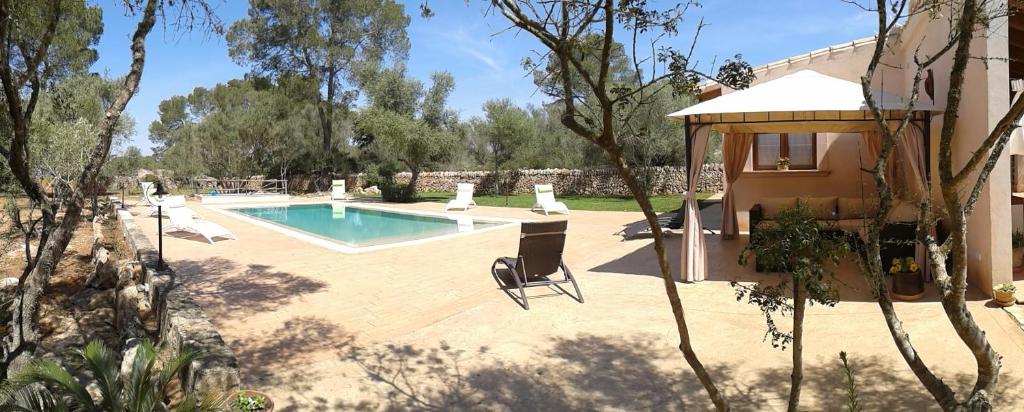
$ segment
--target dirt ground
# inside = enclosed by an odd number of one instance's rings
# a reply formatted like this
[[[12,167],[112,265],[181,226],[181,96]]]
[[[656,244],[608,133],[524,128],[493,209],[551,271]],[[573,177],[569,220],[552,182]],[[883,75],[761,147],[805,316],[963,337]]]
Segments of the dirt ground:
[[[580,303],[558,289],[529,289],[530,310],[523,310],[498,287],[488,271],[495,257],[514,255],[520,237],[517,227],[357,254],[335,252],[195,204],[188,205],[207,219],[229,228],[239,239],[208,243],[200,237],[171,232],[164,236],[164,255],[238,357],[245,386],[269,393],[282,411],[333,410],[711,410],[707,395],[678,353],[678,340],[649,239],[625,241],[615,233],[643,218],[639,213],[574,211],[570,216],[542,216],[523,209],[478,207],[461,214],[535,220],[569,219],[569,232],[564,259],[579,280],[586,303]],[[840,266],[841,302],[834,308],[811,306],[806,317],[805,378],[801,407],[807,410],[844,410],[845,384],[837,353],[847,351],[856,374],[865,410],[932,410],[935,405],[899,355],[869,291],[852,260]],[[708,235],[709,278],[703,282],[679,285],[696,351],[737,410],[785,410],[791,353],[764,343],[765,319],[756,307],[737,301],[729,280],[758,281],[769,276],[735,264],[746,238],[728,241]],[[971,357],[946,320],[933,285],[928,285],[928,293],[921,301],[895,304],[923,359],[960,394],[969,389],[976,370]],[[968,307],[1004,360],[997,399],[1004,410],[1024,408],[1024,334],[1003,310],[987,306],[987,298],[972,289]],[[667,239],[670,263],[678,269],[681,245],[678,237]],[[135,219],[155,244],[156,219],[138,215]],[[421,203],[386,206],[440,212],[441,204]]]
[[[98,339],[115,349],[120,347],[119,338],[114,327],[114,293],[112,289],[102,290],[86,287],[86,281],[95,268],[91,260],[93,233],[91,216],[87,216],[79,225],[51,280],[50,289],[43,297],[40,307],[40,327],[43,337],[39,348],[42,354],[59,359],[65,358],[69,349],[83,346],[92,339]],[[0,255],[0,277],[19,277],[25,266],[23,242],[16,238]],[[118,239],[108,224],[104,229],[106,242],[105,247],[112,252],[112,258],[117,259],[116,251],[120,248],[110,239]],[[7,333],[8,323],[2,322],[3,333]],[[4,221],[6,227],[0,229],[11,229],[10,221]],[[33,240],[32,247],[34,252],[38,244]]]

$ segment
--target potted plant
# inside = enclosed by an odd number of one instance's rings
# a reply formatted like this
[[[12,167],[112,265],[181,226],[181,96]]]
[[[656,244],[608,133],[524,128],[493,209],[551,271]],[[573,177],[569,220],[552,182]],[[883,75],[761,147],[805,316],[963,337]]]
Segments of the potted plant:
[[[1018,268],[1024,265],[1024,232],[1020,231],[1014,231],[1012,238],[1012,246],[1013,266]]]
[[[993,290],[994,300],[998,305],[1006,307],[1015,304],[1015,297],[1014,295],[1016,288],[1012,283],[1004,283],[993,286]]]
[[[891,265],[889,272],[892,277],[892,284],[891,293],[895,299],[905,301],[911,301],[916,300],[922,297],[924,293],[924,280],[919,266],[913,257],[908,257],[904,258],[894,258]]]
[[[780,157],[777,161],[776,166],[777,164],[777,170],[782,171],[788,171],[791,163],[789,158],[787,157]]]
[[[270,397],[264,393],[253,390],[241,390],[232,405],[232,411],[249,412],[272,412],[274,408],[274,404]]]

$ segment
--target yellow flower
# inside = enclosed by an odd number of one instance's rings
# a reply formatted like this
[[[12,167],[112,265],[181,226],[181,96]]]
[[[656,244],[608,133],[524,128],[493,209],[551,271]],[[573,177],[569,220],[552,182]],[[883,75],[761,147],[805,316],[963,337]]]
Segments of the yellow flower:
[[[915,272],[918,270],[918,266],[917,264],[912,262],[909,266],[909,272]]]
[[[900,258],[893,258],[892,263],[893,266],[897,266],[901,264],[901,262]]]
[[[889,273],[890,272],[892,274],[898,273],[899,272],[899,268],[897,265],[893,265],[890,269]]]
[[[910,257],[906,258],[907,265],[916,265],[916,261],[914,257]]]

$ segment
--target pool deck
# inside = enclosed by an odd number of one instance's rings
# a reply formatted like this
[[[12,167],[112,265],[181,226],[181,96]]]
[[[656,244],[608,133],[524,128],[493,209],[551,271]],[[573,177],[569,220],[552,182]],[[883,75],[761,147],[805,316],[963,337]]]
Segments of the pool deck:
[[[240,360],[244,386],[270,393],[280,410],[710,410],[706,394],[678,352],[678,339],[649,239],[624,241],[615,232],[643,218],[639,213],[574,211],[569,217],[541,215],[522,209],[478,207],[467,215],[530,220],[569,219],[569,232],[565,260],[579,280],[586,304],[544,288],[529,289],[531,311],[523,310],[498,289],[488,270],[495,257],[516,253],[518,227],[357,254],[331,251],[190,203],[204,217],[230,229],[240,238],[209,244],[197,237],[165,237],[165,257],[210,316]],[[737,301],[728,280],[750,281],[773,278],[734,263],[746,240],[724,241],[708,235],[710,278],[702,283],[679,284],[695,350],[737,410],[784,410],[789,387],[790,354],[762,341],[765,321],[756,307]],[[865,409],[936,409],[897,352],[880,313],[850,261],[839,267],[843,301],[833,308],[810,306],[806,319],[805,376],[801,410],[844,409],[845,387],[837,356],[842,349],[849,353]],[[958,341],[930,287],[923,301],[895,304],[922,358],[961,394],[971,388],[975,368],[970,353]],[[1003,310],[989,307],[979,293],[972,293],[969,309],[1004,359],[998,395],[1000,409],[1024,409],[1024,334]],[[441,211],[438,202],[385,206],[419,211]],[[680,238],[669,238],[667,244],[673,266],[678,266]],[[151,239],[157,231],[154,217],[137,219]]]

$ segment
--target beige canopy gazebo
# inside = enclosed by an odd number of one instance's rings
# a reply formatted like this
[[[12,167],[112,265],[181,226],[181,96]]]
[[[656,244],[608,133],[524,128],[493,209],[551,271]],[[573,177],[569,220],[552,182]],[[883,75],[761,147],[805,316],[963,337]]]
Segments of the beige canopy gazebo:
[[[881,146],[877,124],[864,100],[861,84],[807,70],[803,70],[703,102],[667,115],[683,120],[686,137],[688,179],[684,205],[684,231],[681,261],[681,279],[689,282],[704,280],[706,273],[707,261],[704,235],[701,230],[701,219],[696,202],[696,189],[711,130],[723,133],[723,151],[726,179],[725,195],[723,199],[723,217],[722,238],[735,238],[738,232],[737,217],[731,186],[742,173],[755,133],[819,132],[824,133],[862,133],[870,150],[877,155]],[[910,165],[917,192],[922,194],[929,181],[930,155],[928,151],[931,114],[941,111],[920,99],[911,113],[913,127],[908,127],[899,141],[894,156]],[[894,128],[906,113],[907,99],[879,91],[872,92],[884,117]]]

